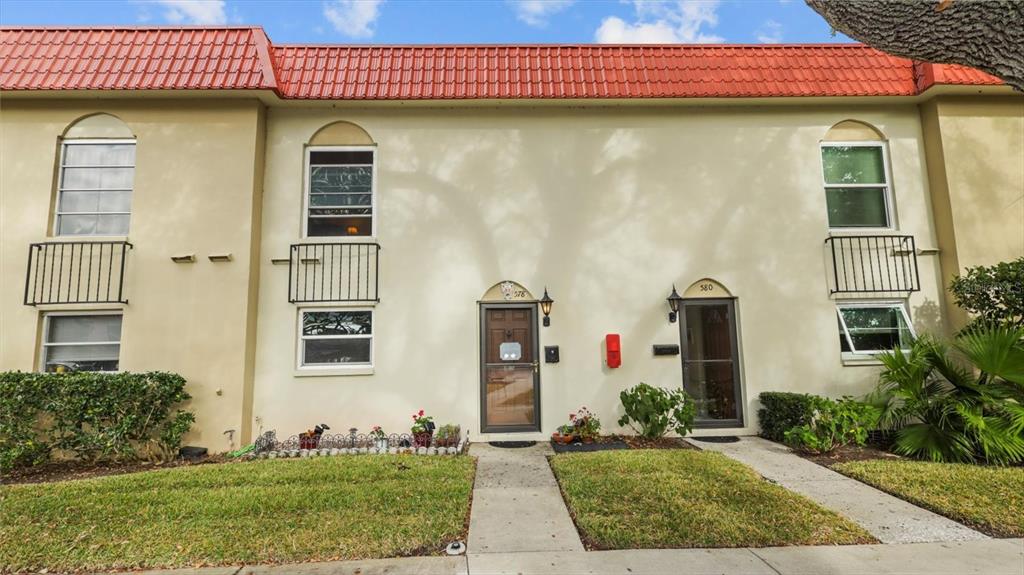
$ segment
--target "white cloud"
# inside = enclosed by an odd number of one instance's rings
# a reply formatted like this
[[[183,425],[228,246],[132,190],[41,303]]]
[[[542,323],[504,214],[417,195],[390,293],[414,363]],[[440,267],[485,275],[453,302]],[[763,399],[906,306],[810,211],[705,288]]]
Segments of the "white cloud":
[[[636,16],[635,22],[627,22],[620,18],[613,16],[604,19],[595,34],[596,41],[600,43],[719,43],[724,41],[723,37],[706,32],[704,28],[714,28],[718,22],[717,9],[719,0],[632,0]]]
[[[508,2],[516,13],[516,17],[530,26],[537,27],[542,27],[547,26],[550,16],[564,10],[573,4],[576,0],[508,0]]]
[[[774,20],[768,19],[754,32],[758,42],[771,44],[778,43],[783,39],[783,28],[782,24]]]
[[[367,38],[372,37],[375,31],[374,27],[379,15],[379,9],[383,0],[333,0],[324,4],[324,15],[338,32],[353,38]]]
[[[157,3],[166,8],[163,15],[168,22],[179,24],[198,24],[202,25],[223,24],[227,22],[227,16],[225,8],[225,0],[157,0]]]

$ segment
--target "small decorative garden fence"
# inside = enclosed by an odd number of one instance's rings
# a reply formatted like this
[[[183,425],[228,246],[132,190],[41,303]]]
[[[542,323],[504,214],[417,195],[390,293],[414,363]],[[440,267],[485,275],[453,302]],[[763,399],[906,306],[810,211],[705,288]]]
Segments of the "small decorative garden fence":
[[[311,457],[320,456],[366,454],[396,454],[403,453],[423,455],[454,455],[463,453],[468,443],[467,439],[461,436],[439,439],[435,436],[431,440],[430,445],[419,445],[412,434],[390,434],[382,436],[370,433],[361,434],[351,430],[348,434],[293,435],[284,440],[278,440],[274,431],[265,432],[255,443],[255,448],[252,452],[252,457],[263,458]]]

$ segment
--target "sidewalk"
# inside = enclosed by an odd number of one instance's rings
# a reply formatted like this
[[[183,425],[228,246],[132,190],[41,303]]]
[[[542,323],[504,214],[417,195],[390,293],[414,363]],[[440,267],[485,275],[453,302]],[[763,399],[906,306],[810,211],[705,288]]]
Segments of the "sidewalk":
[[[720,452],[752,468],[766,478],[790,490],[810,498],[822,506],[837,512],[862,526],[883,543],[907,543],[982,540],[989,537],[954,521],[919,507],[800,457],[784,446],[758,437],[743,437],[736,443],[691,442],[705,450]]]
[[[728,573],[758,575],[862,575],[866,574],[935,575],[1020,575],[1024,570],[1024,539],[990,539],[947,543],[806,547],[784,547],[749,549],[709,549],[491,553],[470,553],[468,557],[426,557],[267,566],[147,572],[152,575],[518,575],[564,575],[587,574],[636,575],[707,575]]]
[[[467,547],[470,553],[492,553],[552,551],[583,551],[584,547],[563,500],[557,483],[545,457],[553,452],[547,442],[541,442],[535,447],[511,449],[496,448],[486,444],[471,444],[470,455],[477,457],[477,473],[475,481]]]

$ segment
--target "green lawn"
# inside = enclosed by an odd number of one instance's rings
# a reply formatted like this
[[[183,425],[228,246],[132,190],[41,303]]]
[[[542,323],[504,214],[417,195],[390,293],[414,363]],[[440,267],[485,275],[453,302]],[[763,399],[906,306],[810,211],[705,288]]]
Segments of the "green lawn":
[[[101,569],[365,558],[439,553],[448,542],[465,537],[475,464],[469,457],[420,457],[383,455],[264,461],[180,468],[60,483],[0,486],[0,571]]]
[[[867,543],[876,541],[862,528],[800,496],[766,481],[749,468],[718,453],[690,450],[625,450],[558,455],[551,458],[551,463],[581,534],[591,547],[602,549],[651,548],[725,547]]]
[[[832,469],[996,537],[1024,537],[1024,467],[995,467],[961,464],[951,464],[901,460],[874,460],[833,465]]]

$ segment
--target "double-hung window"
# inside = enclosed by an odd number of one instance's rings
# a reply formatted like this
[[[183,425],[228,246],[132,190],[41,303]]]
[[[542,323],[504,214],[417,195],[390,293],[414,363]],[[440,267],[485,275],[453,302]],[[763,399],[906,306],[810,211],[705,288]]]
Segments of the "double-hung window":
[[[373,363],[373,311],[369,309],[344,309],[318,310],[300,310],[299,368],[341,368],[351,366],[371,367]]]
[[[88,314],[74,313],[51,313],[44,316],[42,355],[42,370],[48,372],[83,371],[118,371],[122,317],[120,313],[93,313]]]
[[[829,227],[835,229],[852,228],[885,229],[893,227],[893,223],[887,152],[883,142],[822,142],[821,147],[824,186],[826,194]]]
[[[307,237],[374,236],[375,149],[371,147],[315,147],[307,150],[307,188],[305,230]]]
[[[67,140],[62,145],[55,224],[55,236],[123,236],[128,234],[135,166],[135,142],[131,140]]]
[[[871,355],[891,351],[895,349],[909,349],[914,336],[905,307],[900,303],[851,303],[838,305],[838,316],[840,336],[840,347],[844,355],[863,354]]]

